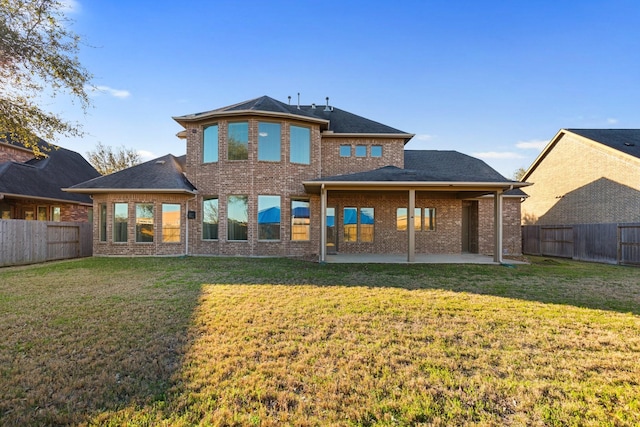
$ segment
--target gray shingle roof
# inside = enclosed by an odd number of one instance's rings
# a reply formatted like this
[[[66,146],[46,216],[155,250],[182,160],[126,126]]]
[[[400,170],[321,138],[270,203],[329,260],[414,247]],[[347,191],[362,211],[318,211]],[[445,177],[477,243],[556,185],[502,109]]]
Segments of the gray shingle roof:
[[[383,124],[334,107],[330,107],[330,111],[326,111],[326,105],[303,105],[290,105],[276,100],[267,96],[263,96],[251,100],[205,112],[176,117],[173,118],[178,121],[183,120],[195,120],[209,116],[241,111],[260,111],[273,113],[288,114],[301,117],[301,119],[307,118],[324,120],[328,122],[328,129],[336,133],[392,134],[407,135],[407,133]]]
[[[380,182],[391,181],[414,182],[510,182],[484,162],[476,158],[454,151],[420,150],[405,150],[404,154],[405,160],[405,169],[392,166],[388,166],[370,171],[320,178],[324,181],[369,181]]]
[[[195,188],[184,175],[185,161],[186,156],[176,157],[170,154],[105,176],[103,176],[69,187],[70,191],[86,190],[85,193],[90,193],[94,190],[164,190],[182,192],[194,192]]]
[[[640,158],[640,129],[568,129],[566,130],[615,149],[632,156]]]
[[[24,163],[11,161],[0,164],[0,193],[11,194],[48,199],[63,200],[79,203],[92,203],[90,198],[86,195],[65,193],[62,189],[99,176],[99,174],[80,154],[60,147],[56,149],[50,147],[42,140],[40,145],[46,147],[47,158],[35,158]],[[15,146],[22,146],[14,141],[2,140]]]

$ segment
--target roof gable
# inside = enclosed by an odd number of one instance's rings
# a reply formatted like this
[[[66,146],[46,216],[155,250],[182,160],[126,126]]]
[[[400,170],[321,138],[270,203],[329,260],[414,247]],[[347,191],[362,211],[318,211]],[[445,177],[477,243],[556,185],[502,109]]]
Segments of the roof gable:
[[[195,192],[195,188],[184,175],[185,161],[186,156],[177,157],[168,154],[162,157],[137,165],[69,187],[65,191],[86,193],[88,194],[107,191],[152,191],[175,192],[186,192],[191,193]]]
[[[81,203],[91,203],[91,199],[85,195],[65,193],[62,189],[99,176],[99,173],[78,153],[40,141],[41,151],[47,156],[32,159],[24,163],[10,161],[0,165],[0,193],[48,199],[64,200]],[[22,145],[13,141],[3,141],[15,146]]]
[[[521,180],[525,181],[533,172],[557,143],[559,143],[565,134],[571,133],[587,140],[596,145],[600,145],[609,149],[612,149],[624,154],[628,155],[636,159],[640,159],[640,129],[561,129],[550,141],[526,171]]]

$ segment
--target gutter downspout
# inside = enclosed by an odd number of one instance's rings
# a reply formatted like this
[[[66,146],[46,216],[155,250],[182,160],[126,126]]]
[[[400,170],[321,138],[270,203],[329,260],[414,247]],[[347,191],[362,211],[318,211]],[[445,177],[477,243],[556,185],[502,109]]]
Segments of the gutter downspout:
[[[187,199],[185,205],[186,209],[185,216],[185,252],[184,256],[189,256],[189,227],[190,227],[188,215],[189,211],[189,201],[191,201],[196,200],[198,196],[196,195],[191,199]]]

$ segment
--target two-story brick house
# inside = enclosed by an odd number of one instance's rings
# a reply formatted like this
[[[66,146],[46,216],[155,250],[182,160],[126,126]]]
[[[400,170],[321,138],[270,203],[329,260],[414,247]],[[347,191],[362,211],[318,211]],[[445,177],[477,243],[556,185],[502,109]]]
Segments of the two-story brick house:
[[[202,113],[173,117],[185,129],[177,135],[186,142],[186,156],[176,157],[170,155],[103,177],[71,187],[67,191],[92,194],[96,211],[94,249],[95,255],[170,255],[174,254],[308,257],[324,261],[328,253],[406,254],[409,262],[418,254],[475,252],[492,254],[498,262],[504,253],[520,255],[520,205],[522,193],[518,188],[527,184],[507,180],[480,160],[452,151],[408,151],[403,148],[413,135],[339,109],[328,105],[290,105],[265,96],[260,98]]]

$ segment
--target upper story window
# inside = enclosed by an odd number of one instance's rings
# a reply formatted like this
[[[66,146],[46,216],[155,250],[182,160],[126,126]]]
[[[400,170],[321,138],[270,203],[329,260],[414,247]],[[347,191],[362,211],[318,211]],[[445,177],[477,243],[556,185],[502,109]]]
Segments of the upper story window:
[[[258,160],[263,161],[280,161],[281,157],[281,125],[278,123],[274,123],[260,122],[258,125]]]
[[[382,157],[382,146],[380,145],[374,145],[372,146],[371,147],[370,152],[371,157]]]
[[[216,124],[204,128],[203,135],[202,157],[204,163],[213,162],[218,162],[218,152],[219,140],[218,125]]]
[[[367,146],[363,145],[356,145],[355,152],[356,157],[366,157],[367,155]]]
[[[351,155],[351,146],[349,145],[341,145],[340,148],[340,157],[350,157]]]
[[[290,162],[293,163],[310,164],[311,156],[311,132],[309,128],[301,127],[292,125],[290,128]]]
[[[228,141],[227,145],[228,151],[228,160],[248,160],[248,122],[236,122],[228,124]]]

